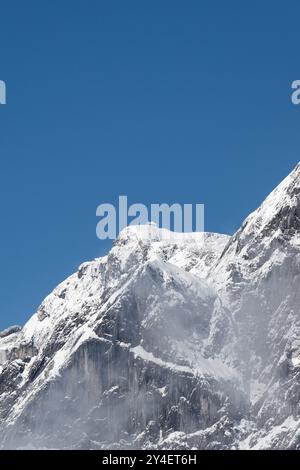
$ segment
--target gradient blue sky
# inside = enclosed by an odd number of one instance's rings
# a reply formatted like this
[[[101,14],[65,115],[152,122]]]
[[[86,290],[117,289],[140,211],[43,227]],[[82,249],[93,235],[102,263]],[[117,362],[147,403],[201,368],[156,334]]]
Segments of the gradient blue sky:
[[[300,3],[295,1],[195,1],[157,0],[145,1],[12,0],[0,3],[0,78],[7,83],[7,106],[0,106],[0,194],[1,240],[0,328],[25,321],[49,292],[82,262],[103,254],[109,245],[96,239],[96,206],[103,202],[116,202],[119,194],[128,194],[129,202],[206,203],[206,230],[232,233],[242,221],[286,175],[299,160],[300,132],[300,107],[291,105],[291,81],[300,78],[299,35]]]

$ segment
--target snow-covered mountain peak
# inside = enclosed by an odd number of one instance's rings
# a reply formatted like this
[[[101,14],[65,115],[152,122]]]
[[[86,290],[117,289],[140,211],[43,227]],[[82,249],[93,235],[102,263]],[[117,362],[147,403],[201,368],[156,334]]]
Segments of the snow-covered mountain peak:
[[[206,277],[211,267],[220,255],[229,241],[230,237],[225,235],[207,232],[199,232],[185,233],[173,232],[163,228],[159,228],[154,222],[149,224],[140,226],[135,225],[126,227],[120,234],[113,247],[110,256],[123,260],[120,269],[128,270],[128,259],[133,264],[132,257],[137,261],[136,257],[138,256],[138,261],[159,257],[162,261],[167,261],[181,268],[194,273],[203,278]]]
[[[243,225],[245,228],[245,233],[251,233],[258,234],[263,231],[265,234],[268,229],[279,230],[284,233],[285,231],[300,228],[300,162],[291,173],[272,191],[259,208],[248,217]]]
[[[216,448],[297,447],[299,443],[299,428],[300,320],[299,316],[300,294],[299,196],[300,192],[300,164],[246,220],[233,237],[211,233],[185,234],[169,232],[152,224],[128,227],[122,231],[107,256],[82,264],[74,274],[57,286],[23,328],[14,327],[0,333],[0,440],[4,448],[32,445],[38,447],[112,448],[145,447]]]
[[[229,285],[234,286],[235,291],[243,289],[246,282],[255,283],[266,277],[270,276],[271,272],[279,265],[283,265],[285,260],[294,255],[294,263],[299,264],[298,260],[300,245],[299,239],[300,221],[300,163],[294,170],[274,189],[257,210],[251,213],[246,219],[239,230],[232,236],[222,256],[213,267],[211,275],[214,279],[216,287],[222,289]]]

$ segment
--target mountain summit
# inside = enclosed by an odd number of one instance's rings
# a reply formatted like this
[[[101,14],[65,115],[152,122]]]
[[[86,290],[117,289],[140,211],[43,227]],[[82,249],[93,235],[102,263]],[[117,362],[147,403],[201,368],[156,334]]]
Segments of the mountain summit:
[[[219,449],[300,448],[299,384],[300,378],[300,237],[300,164],[295,169],[246,220],[232,237],[210,233],[166,237],[157,226],[128,227],[122,232],[107,256],[82,264],[78,271],[54,289],[23,328],[13,327],[0,334],[0,443],[2,448],[75,448],[92,449],[121,448]]]

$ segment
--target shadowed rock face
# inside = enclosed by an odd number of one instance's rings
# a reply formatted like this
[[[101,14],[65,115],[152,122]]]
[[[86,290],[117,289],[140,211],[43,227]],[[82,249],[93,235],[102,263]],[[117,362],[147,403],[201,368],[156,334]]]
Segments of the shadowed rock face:
[[[241,448],[298,448],[300,432],[299,386],[300,362],[300,255],[299,222],[300,166],[298,166],[247,220],[232,238],[211,233],[192,238],[162,239],[160,230],[152,225],[139,228],[130,226],[121,234],[108,256],[82,265],[76,273],[61,284],[45,299],[36,313],[22,329],[13,328],[0,335],[0,440],[2,448],[32,447],[37,448],[195,448],[218,449]]]
[[[115,446],[123,448],[153,446],[169,434],[170,429],[188,434],[210,426],[219,420],[218,411],[226,404],[231,393],[232,403],[226,414],[236,420],[245,406],[239,393],[232,388],[231,384],[224,383],[223,387],[214,379],[207,380],[184,371],[179,372],[135,357],[128,349],[107,341],[92,340],[82,345],[61,377],[47,385],[29,405],[13,427],[7,432],[4,442],[4,447],[11,448],[28,445],[28,435],[30,435],[30,444],[37,447],[61,448],[63,443],[63,447],[90,448],[103,448]]]

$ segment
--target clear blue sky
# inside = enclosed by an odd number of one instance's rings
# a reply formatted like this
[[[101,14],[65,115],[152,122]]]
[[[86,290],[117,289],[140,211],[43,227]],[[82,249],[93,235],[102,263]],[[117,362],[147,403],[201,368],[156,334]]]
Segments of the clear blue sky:
[[[0,329],[15,323],[24,323],[47,294],[82,262],[103,254],[109,245],[96,239],[96,206],[103,202],[116,202],[119,194],[127,194],[130,202],[204,203],[206,207],[206,230],[232,233],[244,219],[300,160],[300,108],[290,103],[290,82],[300,78],[300,4],[296,1],[259,1],[163,0],[140,1],[62,0],[10,0],[0,4],[0,78],[7,83],[7,106],[0,106],[0,196],[1,240]]]

